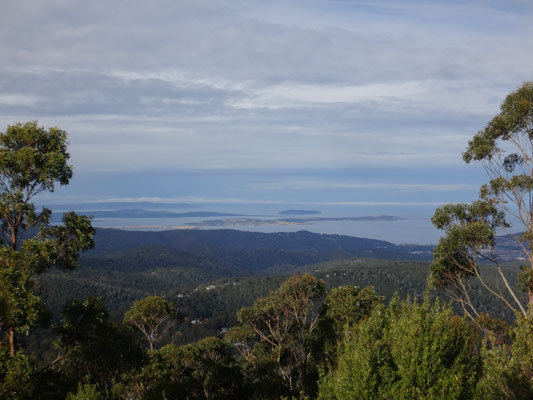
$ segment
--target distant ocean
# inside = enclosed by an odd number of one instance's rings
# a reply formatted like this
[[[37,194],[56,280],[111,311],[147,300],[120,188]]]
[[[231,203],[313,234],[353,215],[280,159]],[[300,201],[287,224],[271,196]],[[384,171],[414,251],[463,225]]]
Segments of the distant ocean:
[[[287,225],[266,225],[262,226],[240,225],[217,227],[203,227],[198,229],[232,229],[267,233],[276,232],[294,232],[302,230],[318,233],[346,235],[383,240],[398,244],[414,243],[421,244],[429,244],[436,243],[442,234],[432,226],[429,218],[419,217],[406,218],[394,221],[315,221],[303,224]],[[215,218],[96,218],[92,221],[94,226],[132,230],[163,230],[181,228],[185,227],[187,223],[193,223],[213,219],[218,220],[227,218],[217,217]],[[256,216],[252,218],[265,219],[272,219],[276,216],[269,215],[261,217]],[[324,217],[329,215],[320,215]]]
[[[187,228],[187,224],[193,224],[210,220],[223,220],[231,218],[242,218],[271,220],[282,218],[305,218],[305,215],[287,216],[278,214],[282,211],[287,210],[303,210],[320,211],[319,215],[309,215],[308,218],[347,217],[357,217],[387,215],[402,218],[398,220],[352,221],[311,221],[305,224],[283,225],[241,225],[207,226],[197,229],[232,229],[267,233],[276,232],[293,232],[304,230],[317,233],[345,235],[389,241],[395,244],[436,244],[443,233],[432,226],[431,218],[438,206],[432,205],[411,206],[399,205],[343,205],[301,204],[297,205],[293,204],[193,204],[173,209],[172,205],[160,207],[143,204],[139,208],[147,210],[163,210],[177,213],[194,212],[198,211],[226,213],[240,215],[236,217],[222,217],[142,218],[93,218],[93,226],[132,230],[158,230],[181,229]],[[88,212],[88,208],[78,209],[71,205],[69,209]],[[125,209],[114,205],[110,210]],[[67,210],[54,207],[54,212]],[[127,204],[129,209],[133,208],[131,204]]]

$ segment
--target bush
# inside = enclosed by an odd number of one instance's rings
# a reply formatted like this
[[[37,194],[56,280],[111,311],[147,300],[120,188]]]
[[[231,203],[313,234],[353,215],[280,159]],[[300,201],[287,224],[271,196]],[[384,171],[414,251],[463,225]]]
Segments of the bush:
[[[437,302],[432,305],[427,298],[421,305],[414,302],[393,300],[388,307],[377,307],[368,319],[348,332],[340,348],[337,366],[330,373],[323,377],[320,383],[319,399],[463,399],[473,397],[481,372],[480,339],[474,328],[462,318],[454,316],[450,306]]]
[[[508,400],[506,399],[527,400],[533,398],[533,343],[531,339],[533,336],[533,319],[520,317],[516,321],[516,325],[512,333],[512,345],[503,344],[489,348],[489,346],[483,350],[484,365],[483,376],[479,384],[477,398],[485,400]]]
[[[97,385],[86,384],[84,385],[79,385],[78,388],[77,393],[69,393],[66,398],[66,400],[103,400],[106,398],[97,390]]]
[[[21,351],[17,351],[13,356],[9,356],[9,350],[6,346],[0,347],[0,399],[11,400],[34,399],[36,375],[33,360]]]

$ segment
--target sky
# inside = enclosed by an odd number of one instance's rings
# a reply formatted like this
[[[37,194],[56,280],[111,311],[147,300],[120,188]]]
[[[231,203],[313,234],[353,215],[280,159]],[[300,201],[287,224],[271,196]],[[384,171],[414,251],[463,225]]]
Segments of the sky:
[[[341,205],[378,212],[401,207],[432,209],[442,203],[474,200],[485,177],[480,166],[464,164],[461,156],[470,138],[498,113],[502,100],[525,81],[533,79],[533,1],[434,1],[250,0],[206,1],[202,0],[140,1],[3,0],[0,23],[0,132],[15,122],[38,120],[44,127],[57,126],[68,132],[69,149],[75,174],[69,186],[42,196],[43,202],[128,201],[140,200],[190,202],[206,206],[287,205],[314,207]]]

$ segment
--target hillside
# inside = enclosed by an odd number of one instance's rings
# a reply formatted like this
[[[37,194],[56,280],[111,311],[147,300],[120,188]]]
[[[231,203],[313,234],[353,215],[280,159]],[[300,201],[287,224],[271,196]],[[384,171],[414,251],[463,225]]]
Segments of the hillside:
[[[293,254],[302,254],[322,260],[356,257],[363,257],[413,259],[427,260],[431,259],[431,246],[418,245],[400,246],[385,241],[348,236],[313,233],[306,231],[269,233],[249,232],[225,229],[215,230],[193,230],[143,231],[129,231],[113,229],[97,228],[95,240],[95,248],[91,253],[92,255],[141,247],[147,247],[155,245],[169,247],[180,250],[190,250],[204,248],[218,248],[230,251],[252,251],[268,249]]]

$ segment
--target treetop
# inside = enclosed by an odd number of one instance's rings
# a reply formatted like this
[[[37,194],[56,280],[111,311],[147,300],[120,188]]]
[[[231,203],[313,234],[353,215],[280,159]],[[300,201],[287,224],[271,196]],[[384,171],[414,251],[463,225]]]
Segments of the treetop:
[[[533,80],[525,83],[515,91],[508,95],[501,106],[501,112],[492,119],[487,125],[484,130],[478,132],[469,143],[466,151],[463,155],[464,161],[468,163],[473,160],[479,161],[486,160],[490,160],[497,154],[503,152],[502,148],[498,146],[498,141],[510,141],[517,145],[521,145],[521,136],[525,136],[528,141],[533,139]],[[510,156],[514,159],[521,156],[516,154]]]
[[[72,166],[67,163],[70,156],[67,150],[67,133],[56,127],[47,129],[38,126],[37,121],[30,121],[23,124],[19,123],[8,126],[6,133],[0,133],[0,184],[3,190],[11,192],[20,191],[26,191],[26,201],[43,190],[54,191],[55,184],[67,185],[73,173]]]

